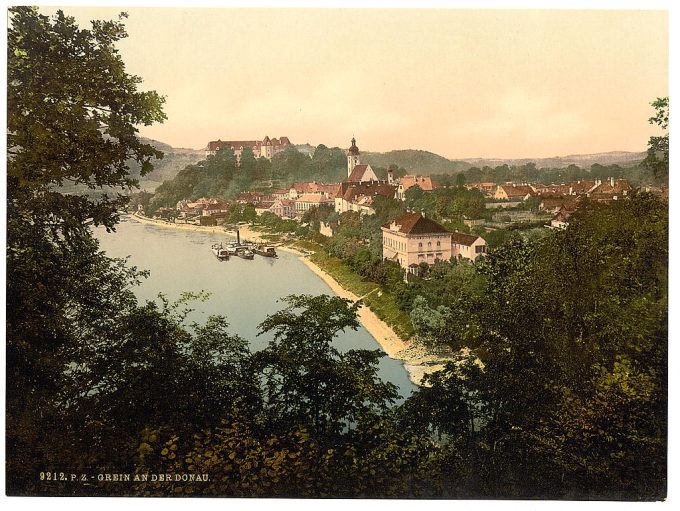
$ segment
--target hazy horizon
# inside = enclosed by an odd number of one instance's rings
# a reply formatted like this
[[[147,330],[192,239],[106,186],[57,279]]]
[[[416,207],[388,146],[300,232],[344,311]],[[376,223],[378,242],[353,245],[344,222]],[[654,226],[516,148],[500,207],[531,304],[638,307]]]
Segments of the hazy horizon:
[[[139,129],[141,135],[177,147],[201,149],[211,140],[251,140],[287,136],[293,143],[347,147],[353,134],[361,151],[385,152],[410,148],[429,151],[453,160],[542,158],[617,151],[644,152],[648,138],[660,132],[646,122],[653,112],[650,101],[668,94],[668,13],[663,11],[411,9],[259,9],[64,7],[86,29],[91,19],[114,19],[122,9],[130,15],[125,21],[129,37],[118,44],[128,72],[142,77],[141,91],[152,89],[167,97],[165,123]],[[57,8],[40,8],[47,14]]]

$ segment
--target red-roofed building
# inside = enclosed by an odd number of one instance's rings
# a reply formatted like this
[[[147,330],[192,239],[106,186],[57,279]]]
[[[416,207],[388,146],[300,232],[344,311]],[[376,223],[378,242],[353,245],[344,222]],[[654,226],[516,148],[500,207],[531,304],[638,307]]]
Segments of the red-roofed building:
[[[276,199],[268,210],[272,213],[276,215],[281,218],[287,219],[291,219],[295,217],[295,203],[293,200],[283,199]]]
[[[512,184],[510,185],[499,185],[496,189],[494,196],[494,198],[502,200],[526,200],[537,192],[532,187],[527,185],[520,185]]]
[[[339,185],[335,198],[335,212],[342,213],[348,211],[356,211],[365,214],[374,214],[375,210],[372,207],[373,201],[376,196],[381,196],[393,199],[396,193],[396,185],[377,181],[357,183],[344,182]]]
[[[318,194],[330,199],[334,199],[338,188],[338,184],[328,184],[318,183],[315,181],[310,182],[294,183],[288,192],[288,198],[295,199],[306,194]]]
[[[400,178],[398,182],[397,199],[404,201],[405,199],[405,192],[410,188],[414,186],[419,186],[424,191],[431,191],[438,187],[429,176],[423,176],[407,175]]]
[[[312,207],[319,207],[324,206],[333,207],[334,201],[335,200],[327,198],[323,195],[319,194],[304,194],[294,201],[296,214],[301,215]]]
[[[406,213],[389,224],[382,226],[383,238],[383,258],[397,262],[406,270],[416,272],[419,265],[424,262],[432,265],[437,260],[447,261],[454,257],[465,258],[473,261],[486,253],[486,243],[482,237],[460,233],[452,233],[438,223],[420,213]]]
[[[474,261],[481,257],[487,253],[487,245],[485,240],[479,236],[456,232],[453,232],[451,238],[451,247],[452,257]]]

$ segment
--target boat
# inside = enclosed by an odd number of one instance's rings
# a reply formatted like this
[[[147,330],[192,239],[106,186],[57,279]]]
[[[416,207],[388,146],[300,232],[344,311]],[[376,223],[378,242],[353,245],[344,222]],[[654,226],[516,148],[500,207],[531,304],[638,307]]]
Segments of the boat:
[[[254,253],[264,257],[268,257],[277,258],[278,256],[276,252],[274,247],[270,246],[259,245],[253,249]]]
[[[211,248],[211,250],[216,257],[220,260],[225,260],[229,259],[229,253],[228,249],[223,247],[221,243],[219,244],[213,244]]]
[[[244,259],[248,259],[252,260],[254,257],[254,253],[248,248],[244,246],[241,246],[235,249],[235,255],[239,257]]]

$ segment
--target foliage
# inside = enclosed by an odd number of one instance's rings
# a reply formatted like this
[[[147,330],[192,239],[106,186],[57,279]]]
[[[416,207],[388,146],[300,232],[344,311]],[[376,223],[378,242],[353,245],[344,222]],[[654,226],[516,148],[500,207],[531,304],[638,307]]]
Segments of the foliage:
[[[655,180],[662,183],[667,183],[668,179],[669,165],[669,133],[659,136],[651,136],[648,143],[647,155],[642,165],[651,173]],[[658,98],[650,104],[655,108],[655,115],[649,119],[649,123],[656,125],[663,130],[668,130],[669,112],[669,97]]]
[[[645,193],[610,205],[589,204],[577,212],[568,228],[536,241],[514,240],[499,248],[476,267],[485,280],[482,299],[464,300],[471,305],[461,313],[469,325],[477,325],[464,344],[473,348],[468,357],[433,380],[433,389],[446,384],[448,401],[432,390],[422,390],[405,407],[407,418],[450,416],[446,421],[431,420],[428,429],[434,433],[450,435],[453,443],[465,445],[466,452],[486,471],[470,473],[468,483],[489,496],[544,498],[548,496],[655,499],[665,494],[664,441],[666,432],[667,280],[667,209],[664,203]],[[465,332],[452,313],[436,318],[421,300],[416,300],[417,314],[439,320],[418,323],[424,332]],[[465,437],[472,404],[476,417],[474,438]],[[440,334],[441,343],[453,344],[447,334]]]

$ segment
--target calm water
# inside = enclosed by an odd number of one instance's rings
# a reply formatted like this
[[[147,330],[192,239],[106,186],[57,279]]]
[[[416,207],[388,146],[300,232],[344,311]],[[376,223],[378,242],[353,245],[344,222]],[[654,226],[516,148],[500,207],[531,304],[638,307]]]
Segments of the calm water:
[[[208,316],[217,314],[227,316],[232,332],[250,340],[253,350],[262,349],[272,337],[268,335],[257,336],[257,326],[270,314],[284,307],[278,299],[290,294],[335,294],[324,282],[291,253],[280,251],[278,260],[257,256],[250,261],[232,257],[227,261],[219,261],[210,250],[212,243],[228,240],[225,235],[169,229],[141,223],[129,217],[119,225],[116,233],[108,233],[103,229],[94,229],[102,250],[112,257],[131,257],[128,264],[150,271],[150,276],[135,291],[140,300],[153,300],[161,292],[171,301],[176,300],[185,291],[208,291],[211,297],[205,302],[193,302],[190,307],[196,310],[188,319],[202,323]],[[407,397],[414,388],[402,364],[384,356],[380,363],[380,377],[397,385],[402,396]],[[379,343],[361,326],[358,331],[350,331],[339,334],[335,342],[339,349],[346,350],[354,348],[379,349]]]

